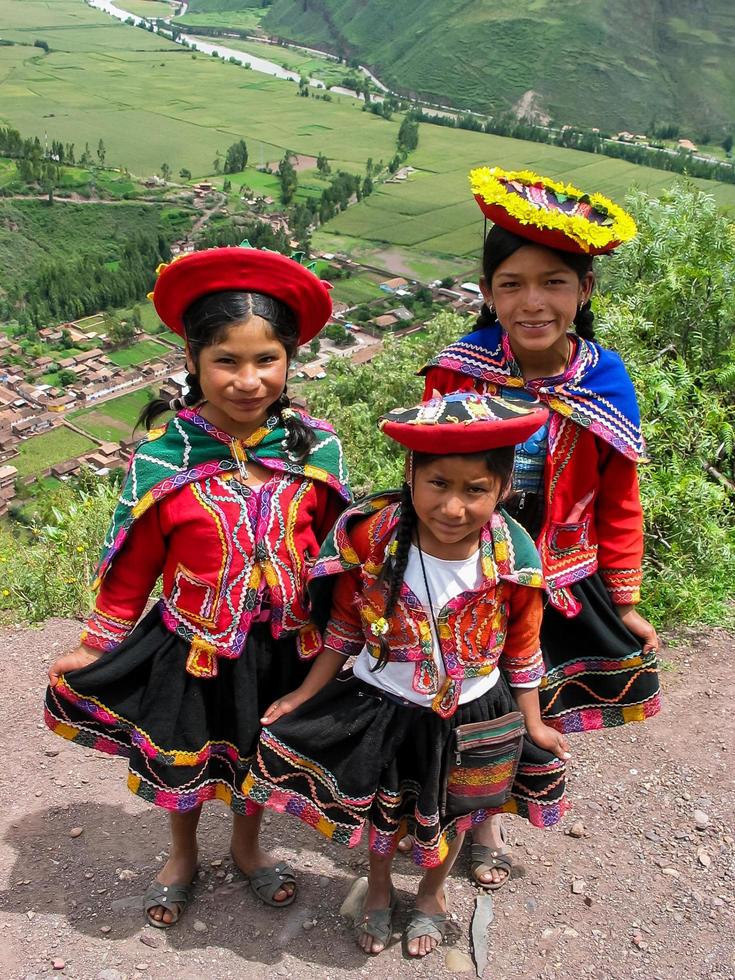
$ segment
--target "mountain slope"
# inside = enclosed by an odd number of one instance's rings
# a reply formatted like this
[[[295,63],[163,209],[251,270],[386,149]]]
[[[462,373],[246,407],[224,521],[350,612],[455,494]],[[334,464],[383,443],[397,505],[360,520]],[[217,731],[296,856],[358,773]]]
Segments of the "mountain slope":
[[[731,130],[735,113],[735,6],[731,0],[573,0],[446,0],[274,0],[262,24],[266,31],[285,38],[315,44],[355,58],[372,67],[387,84],[405,93],[486,112],[505,110],[535,92],[537,103],[557,122],[636,130],[648,127],[651,121],[675,121],[701,139],[706,128],[714,135]],[[197,7],[215,6],[223,0],[198,0]]]

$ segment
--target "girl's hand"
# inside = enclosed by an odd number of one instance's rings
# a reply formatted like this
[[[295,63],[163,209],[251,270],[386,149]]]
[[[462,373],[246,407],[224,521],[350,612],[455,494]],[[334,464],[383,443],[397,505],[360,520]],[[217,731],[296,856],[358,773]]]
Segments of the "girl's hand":
[[[565,736],[545,724],[541,723],[540,725],[528,730],[528,736],[537,746],[550,752],[559,758],[566,761],[570,759],[571,755],[568,742]]]
[[[61,674],[86,667],[99,659],[104,651],[81,644],[75,650],[60,657],[50,667],[48,673],[50,685],[55,688]]]
[[[266,711],[260,720],[262,725],[268,725],[272,724],[280,718],[290,713],[298,707],[308,699],[308,695],[303,693],[300,687],[296,690],[275,701]]]
[[[636,611],[636,607],[631,605],[616,605],[615,609],[618,616],[626,627],[643,642],[643,652],[658,652],[660,643],[656,632],[653,626]]]

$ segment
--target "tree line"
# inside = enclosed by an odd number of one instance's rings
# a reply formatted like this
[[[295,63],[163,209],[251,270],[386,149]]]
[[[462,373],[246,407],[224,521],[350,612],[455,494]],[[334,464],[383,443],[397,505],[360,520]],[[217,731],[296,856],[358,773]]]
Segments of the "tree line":
[[[544,127],[516,118],[511,112],[484,119],[474,114],[468,113],[457,116],[434,115],[418,107],[411,111],[415,119],[429,124],[486,133],[580,150],[626,160],[631,163],[699,178],[735,183],[735,166],[731,162],[702,160],[694,156],[691,151],[684,150],[672,151],[665,148],[613,140],[600,133],[566,126],[559,130]]]

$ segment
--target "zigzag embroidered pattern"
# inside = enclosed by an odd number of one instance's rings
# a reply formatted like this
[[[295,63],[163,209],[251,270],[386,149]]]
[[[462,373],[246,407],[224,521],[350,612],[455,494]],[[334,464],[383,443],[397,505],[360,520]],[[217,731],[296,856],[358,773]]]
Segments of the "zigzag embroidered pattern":
[[[442,367],[486,382],[492,394],[503,388],[525,387],[557,412],[593,432],[629,458],[639,461],[645,459],[645,449],[634,399],[632,403],[633,413],[628,405],[632,390],[624,370],[611,353],[588,341],[576,337],[577,353],[566,373],[553,386],[543,385],[543,378],[526,384],[512,354],[507,336],[497,326],[473,333],[444,349],[427,365]],[[619,395],[626,410],[617,407],[610,394],[604,394],[601,389],[616,391],[615,380],[620,372],[627,382],[625,394],[621,389]],[[600,379],[595,388],[588,386],[591,374]]]

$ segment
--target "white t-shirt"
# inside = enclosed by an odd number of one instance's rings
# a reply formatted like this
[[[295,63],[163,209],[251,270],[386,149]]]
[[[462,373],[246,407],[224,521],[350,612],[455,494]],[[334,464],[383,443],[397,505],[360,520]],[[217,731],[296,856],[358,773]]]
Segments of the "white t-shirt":
[[[434,696],[443,685],[446,673],[429,608],[429,602],[422,572],[419,551],[415,545],[411,545],[404,581],[426,610],[434,643],[433,657],[438,673],[438,690],[432,694],[424,694],[414,690],[413,682],[417,662],[389,662],[379,671],[371,673],[369,668],[377,663],[364,647],[353,665],[354,675],[363,681],[411,702],[430,707]],[[424,565],[437,621],[442,608],[452,599],[462,593],[478,588],[482,580],[479,549],[464,560],[445,560],[423,553]],[[497,667],[488,674],[463,680],[459,704],[475,700],[492,688],[499,680],[499,671]],[[538,687],[538,681],[523,686]]]

